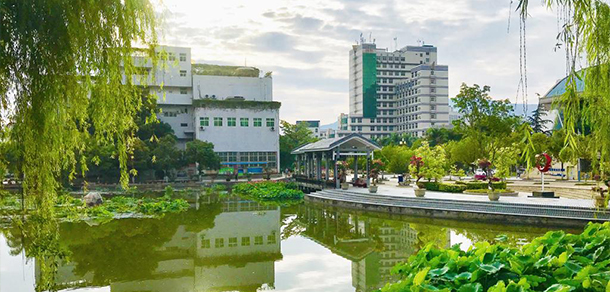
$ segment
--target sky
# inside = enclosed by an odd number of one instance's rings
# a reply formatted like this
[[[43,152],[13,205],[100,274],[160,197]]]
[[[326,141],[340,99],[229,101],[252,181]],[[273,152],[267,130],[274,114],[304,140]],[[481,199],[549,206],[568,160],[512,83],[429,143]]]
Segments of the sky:
[[[544,95],[557,80],[565,76],[565,50],[556,50],[558,24],[556,12],[543,7],[540,1],[530,1],[529,17],[526,23],[526,39],[528,94],[526,99],[517,95],[520,73],[520,53],[519,20],[515,11],[516,5],[509,0],[377,0],[373,1],[353,0],[162,0],[157,9],[162,21],[160,36],[160,44],[191,47],[193,62],[227,65],[246,65],[273,72],[273,99],[282,102],[279,118],[292,122],[299,120],[321,120],[322,124],[335,123],[339,114],[348,112],[348,59],[349,51],[361,34],[367,37],[371,34],[378,47],[394,50],[396,46],[417,45],[418,41],[438,47],[438,64],[449,65],[449,97],[455,97],[462,83],[491,86],[491,97],[521,103],[537,103],[537,94]]]

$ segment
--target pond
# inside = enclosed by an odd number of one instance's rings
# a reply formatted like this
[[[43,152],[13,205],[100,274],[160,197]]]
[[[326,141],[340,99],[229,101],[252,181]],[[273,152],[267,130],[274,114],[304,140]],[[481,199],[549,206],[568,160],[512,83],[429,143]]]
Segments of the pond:
[[[158,219],[121,219],[102,224],[89,222],[69,223],[27,222],[23,228],[6,225],[0,229],[0,291],[70,290],[77,291],[249,291],[265,290],[286,291],[373,291],[392,279],[390,271],[395,264],[406,260],[421,247],[432,241],[443,247],[458,244],[465,249],[477,241],[493,241],[497,234],[506,234],[513,245],[525,244],[535,237],[544,234],[549,228],[515,226],[502,221],[492,224],[414,218],[328,207],[306,202],[288,207],[265,205],[235,197],[223,198],[208,196],[186,213],[170,214]]]

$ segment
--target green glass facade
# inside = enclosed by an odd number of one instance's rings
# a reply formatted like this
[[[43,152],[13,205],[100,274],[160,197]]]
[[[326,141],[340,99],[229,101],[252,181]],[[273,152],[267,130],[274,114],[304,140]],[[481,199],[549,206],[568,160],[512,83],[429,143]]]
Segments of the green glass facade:
[[[363,70],[362,74],[363,102],[363,118],[376,118],[377,109],[376,94],[377,90],[376,77],[377,79],[376,60],[376,53],[363,53]]]

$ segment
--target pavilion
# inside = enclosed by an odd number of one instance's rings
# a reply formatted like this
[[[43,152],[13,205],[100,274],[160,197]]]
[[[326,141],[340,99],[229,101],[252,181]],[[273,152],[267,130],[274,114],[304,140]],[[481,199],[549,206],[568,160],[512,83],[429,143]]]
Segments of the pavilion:
[[[295,174],[310,180],[314,180],[323,185],[330,179],[330,174],[329,170],[332,165],[333,173],[334,187],[340,188],[340,180],[337,179],[338,168],[337,161],[344,160],[348,157],[354,157],[355,162],[354,165],[354,180],[358,179],[358,159],[362,156],[366,159],[367,185],[370,185],[370,160],[374,150],[380,150],[381,148],[378,144],[358,133],[353,133],[346,136],[326,139],[300,146],[290,153],[296,156],[296,167]],[[322,161],[325,161],[326,168],[324,180],[322,176]]]

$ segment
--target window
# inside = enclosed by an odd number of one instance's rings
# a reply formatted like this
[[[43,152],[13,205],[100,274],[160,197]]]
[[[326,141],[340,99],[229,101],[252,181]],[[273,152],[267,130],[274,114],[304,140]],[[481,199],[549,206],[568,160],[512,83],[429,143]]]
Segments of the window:
[[[274,244],[276,243],[276,239],[275,235],[271,234],[273,235],[268,235],[267,238],[267,243],[270,244]]]
[[[202,239],[201,246],[201,248],[209,248],[211,247],[210,240],[208,239]]]
[[[209,126],[209,117],[200,117],[199,119],[200,125],[201,127],[205,127]]]
[[[187,71],[185,70],[180,70],[180,77],[186,77],[187,75]]]
[[[253,118],[253,123],[254,127],[262,127],[262,118]]]
[[[221,127],[223,126],[223,118],[221,117],[214,117],[214,126]]]
[[[250,237],[242,237],[241,241],[241,245],[244,246],[250,246]]]
[[[215,241],[215,248],[220,248],[224,247],[224,239],[222,238],[216,238]]]
[[[235,127],[236,125],[236,118],[234,117],[228,117],[227,120],[227,126],[231,127]]]
[[[186,53],[180,53],[180,60],[181,62],[185,62],[186,60]]]
[[[243,127],[248,127],[249,125],[249,118],[240,118],[240,126]]]
[[[188,127],[188,124],[186,123],[181,123],[181,125],[180,123],[181,127]]]
[[[168,54],[168,60],[171,61],[175,61],[176,58],[175,53],[171,52]]]
[[[431,119],[436,119],[436,114],[431,114]]]
[[[254,245],[263,245],[263,236],[255,236]]]
[[[187,88],[180,88],[180,94],[187,94]]]
[[[232,237],[228,239],[228,247],[236,247],[237,245],[237,237]]]
[[[274,118],[266,118],[266,126],[269,127],[273,127],[275,126],[275,122]]]

